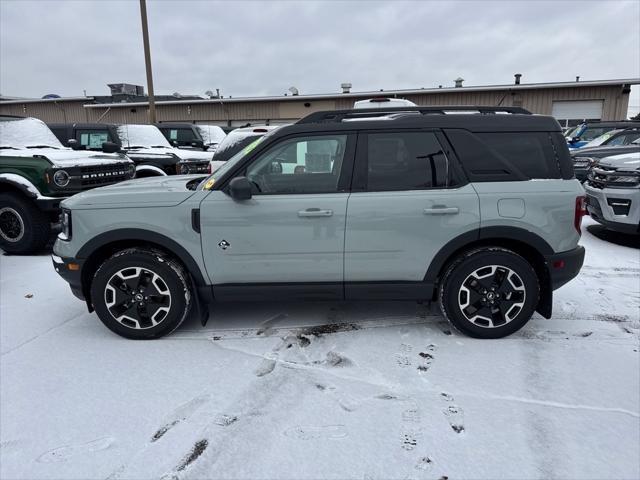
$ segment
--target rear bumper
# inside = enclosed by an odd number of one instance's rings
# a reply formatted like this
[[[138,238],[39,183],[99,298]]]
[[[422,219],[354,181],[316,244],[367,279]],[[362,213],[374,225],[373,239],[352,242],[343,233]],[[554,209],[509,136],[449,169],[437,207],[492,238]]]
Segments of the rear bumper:
[[[56,271],[69,285],[73,294],[79,299],[84,301],[85,299],[82,289],[82,283],[81,274],[83,261],[72,258],[65,258],[52,254],[51,257],[54,268]],[[74,270],[70,269],[70,264],[77,265]]]
[[[575,249],[545,257],[546,262],[549,273],[550,282],[552,290],[556,290],[577,276],[584,262],[585,250],[583,246],[577,246]]]

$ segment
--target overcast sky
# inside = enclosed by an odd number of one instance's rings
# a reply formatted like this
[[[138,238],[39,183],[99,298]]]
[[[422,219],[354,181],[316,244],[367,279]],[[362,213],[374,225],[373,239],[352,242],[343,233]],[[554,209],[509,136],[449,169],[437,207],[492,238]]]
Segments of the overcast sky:
[[[160,1],[148,0],[148,13],[155,89],[157,94],[199,94],[219,88],[224,96],[282,94],[295,85],[301,94],[339,92],[340,82],[352,82],[354,91],[387,89],[452,86],[454,78],[463,77],[466,85],[504,84],[513,82],[513,73],[523,73],[523,82],[571,81],[579,74],[583,80],[640,77],[640,1],[558,1],[368,2],[308,1],[266,2]],[[123,82],[146,85],[138,1],[54,1],[0,0],[0,91],[1,95],[39,97],[50,92],[64,96],[109,94],[106,84]],[[636,86],[631,102],[637,111],[640,101]]]

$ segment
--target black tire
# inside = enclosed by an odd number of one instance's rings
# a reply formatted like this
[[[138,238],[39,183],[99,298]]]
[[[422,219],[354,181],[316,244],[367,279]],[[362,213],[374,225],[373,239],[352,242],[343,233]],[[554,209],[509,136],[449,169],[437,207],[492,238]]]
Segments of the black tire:
[[[138,248],[131,248],[120,251],[109,258],[96,270],[91,286],[91,299],[96,312],[105,326],[117,334],[130,339],[154,339],[169,334],[181,325],[191,310],[193,297],[192,289],[187,272],[179,262],[160,251]]]
[[[5,252],[13,254],[26,254],[35,252],[44,248],[51,235],[51,223],[48,216],[37,208],[32,201],[18,194],[12,193],[0,193],[0,246]]]
[[[485,247],[466,252],[454,260],[446,270],[439,287],[439,299],[443,314],[456,329],[471,337],[488,339],[505,337],[517,331],[527,323],[533,314],[538,303],[540,287],[535,271],[529,262],[515,252],[499,247]]]

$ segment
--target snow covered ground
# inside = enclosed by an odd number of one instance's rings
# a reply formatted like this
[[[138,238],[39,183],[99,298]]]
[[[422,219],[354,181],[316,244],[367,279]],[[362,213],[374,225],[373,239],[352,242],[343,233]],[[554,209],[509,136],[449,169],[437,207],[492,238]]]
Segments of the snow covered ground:
[[[555,293],[555,318],[546,321],[537,315],[526,328],[509,338],[495,341],[472,340],[452,331],[435,308],[410,303],[286,304],[227,305],[218,308],[204,330],[193,319],[169,338],[148,342],[132,342],[113,335],[72,294],[50,265],[49,256],[0,257],[0,408],[0,478],[5,479],[126,479],[167,478],[291,479],[590,478],[633,479],[640,478],[640,390],[639,342],[640,326],[640,250],[613,244],[596,237],[600,229],[587,219],[582,243],[587,247],[586,265],[578,278]]]

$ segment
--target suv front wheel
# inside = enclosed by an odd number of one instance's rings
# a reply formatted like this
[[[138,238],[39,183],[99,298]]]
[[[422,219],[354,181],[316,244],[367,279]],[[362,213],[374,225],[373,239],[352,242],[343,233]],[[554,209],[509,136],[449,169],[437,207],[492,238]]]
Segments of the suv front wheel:
[[[91,287],[91,297],[94,308],[100,319],[110,330],[124,337],[132,339],[151,339],[160,337],[172,332],[184,321],[190,310],[193,297],[188,275],[182,265],[162,252],[146,249],[132,248],[118,252],[104,262],[95,273]]]
[[[2,193],[0,197],[0,247],[6,252],[12,254],[25,254],[35,252],[44,248],[51,235],[51,226],[49,218],[33,204],[33,202],[18,194]]]
[[[455,327],[463,333],[476,338],[500,338],[512,334],[524,326],[534,313],[539,297],[539,285],[537,276],[532,266],[524,258],[512,251],[498,247],[484,247],[465,253],[451,263],[444,275],[440,284],[439,293],[440,304],[444,315]]]

